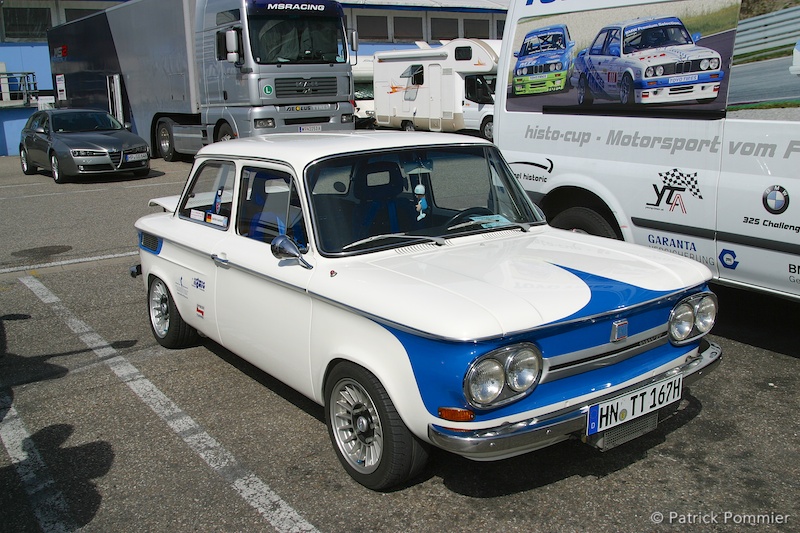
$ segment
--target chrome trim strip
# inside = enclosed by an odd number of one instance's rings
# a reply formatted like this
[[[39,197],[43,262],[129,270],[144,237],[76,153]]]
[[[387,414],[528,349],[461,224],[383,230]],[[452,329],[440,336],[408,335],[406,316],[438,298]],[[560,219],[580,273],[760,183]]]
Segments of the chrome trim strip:
[[[589,403],[562,409],[547,415],[491,428],[465,431],[449,429],[436,424],[428,424],[428,437],[431,443],[443,449],[474,460],[490,460],[509,457],[542,448],[574,436],[585,436],[586,428],[586,417],[590,406],[616,397],[682,372],[684,388],[714,370],[722,358],[722,350],[720,346],[704,339],[696,355],[689,356],[683,364],[659,375],[643,380],[624,388],[592,399]]]

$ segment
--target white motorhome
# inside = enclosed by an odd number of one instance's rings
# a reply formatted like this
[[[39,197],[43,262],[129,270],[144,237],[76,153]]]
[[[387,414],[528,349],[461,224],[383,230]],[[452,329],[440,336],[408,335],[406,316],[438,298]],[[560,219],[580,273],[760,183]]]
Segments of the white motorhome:
[[[800,202],[789,200],[800,192],[800,83],[790,74],[791,50],[800,35],[800,7],[760,16],[758,25],[740,19],[740,0],[512,0],[505,28],[496,95],[494,140],[531,196],[554,226],[625,240],[695,259],[709,267],[719,283],[800,299]],[[538,27],[566,25],[575,44],[571,84],[562,91],[525,95],[513,90],[518,50],[524,38]],[[786,47],[784,57],[759,60],[761,48]]]
[[[479,131],[482,136],[491,140],[493,127],[494,85],[498,62],[498,43],[476,39],[455,39],[440,46],[378,52],[374,54],[373,73],[375,118],[379,126],[409,130],[423,130],[452,132],[466,129]]]

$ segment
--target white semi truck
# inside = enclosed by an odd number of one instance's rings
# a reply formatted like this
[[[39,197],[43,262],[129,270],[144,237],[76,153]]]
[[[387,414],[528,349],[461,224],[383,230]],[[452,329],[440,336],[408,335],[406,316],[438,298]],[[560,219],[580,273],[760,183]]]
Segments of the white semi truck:
[[[58,106],[88,107],[108,110],[150,142],[154,152],[171,161],[178,153],[193,154],[205,145],[218,140],[275,132],[318,132],[354,128],[353,82],[349,52],[357,50],[357,34],[345,30],[342,6],[333,0],[308,0],[301,3],[286,3],[262,0],[133,0],[49,30],[48,38]]]
[[[506,23],[496,91],[494,140],[522,183],[553,226],[621,239],[695,259],[709,267],[719,283],[800,299],[800,158],[800,82],[790,74],[791,50],[800,33],[800,11],[789,9],[762,17],[757,25],[740,21],[740,0],[512,0]],[[513,85],[519,82],[519,52],[522,41],[539,27],[567,26],[576,45],[570,59],[552,58],[572,65],[571,82],[560,91],[523,95]],[[785,47],[787,54],[780,58],[743,57],[733,51],[745,42],[765,42],[764,49]]]
[[[495,43],[478,39],[456,39],[439,46],[377,52],[374,56],[373,73],[375,118],[378,126],[411,130],[419,129],[433,131],[453,132],[466,129],[479,131],[482,136],[492,140],[494,98],[493,94],[497,67],[499,42]]]

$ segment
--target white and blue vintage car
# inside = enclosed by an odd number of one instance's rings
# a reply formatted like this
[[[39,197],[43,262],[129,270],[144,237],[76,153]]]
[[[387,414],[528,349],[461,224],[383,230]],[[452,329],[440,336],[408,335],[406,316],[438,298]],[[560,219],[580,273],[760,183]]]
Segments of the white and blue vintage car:
[[[605,450],[656,428],[659,418],[674,412],[686,387],[721,361],[721,348],[704,338],[716,320],[717,300],[706,284],[711,274],[705,266],[681,257],[621,242],[551,228],[528,198],[494,144],[454,133],[354,132],[334,134],[279,134],[210,144],[199,152],[181,196],[151,201],[166,208],[136,221],[150,324],[158,343],[173,349],[193,344],[200,332],[323,406],[331,442],[344,468],[359,483],[379,491],[410,480],[424,466],[430,444],[474,460],[503,459],[576,437]]]
[[[601,29],[591,45],[577,54],[572,82],[578,89],[578,104],[583,105],[591,104],[595,98],[615,100],[624,105],[641,104],[666,104],[692,102],[709,103],[717,98],[724,75],[720,54],[711,49],[695,44],[700,35],[691,36],[678,17],[652,17],[611,24]]]

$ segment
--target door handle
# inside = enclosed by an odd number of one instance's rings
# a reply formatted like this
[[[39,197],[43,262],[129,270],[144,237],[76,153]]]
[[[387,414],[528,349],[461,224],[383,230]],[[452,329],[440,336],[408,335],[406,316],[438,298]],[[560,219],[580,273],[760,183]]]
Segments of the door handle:
[[[227,259],[216,254],[212,254],[211,257],[214,262],[220,265],[226,265],[229,263],[228,259]]]

